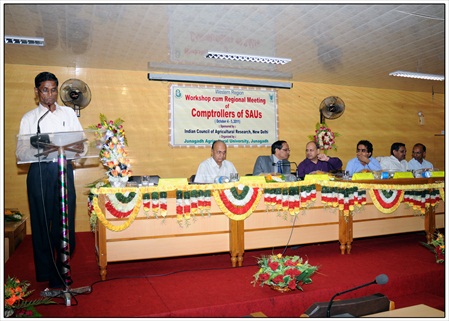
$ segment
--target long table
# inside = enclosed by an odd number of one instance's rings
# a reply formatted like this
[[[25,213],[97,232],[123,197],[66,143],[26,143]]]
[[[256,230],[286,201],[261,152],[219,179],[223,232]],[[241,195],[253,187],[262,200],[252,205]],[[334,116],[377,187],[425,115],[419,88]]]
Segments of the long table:
[[[439,201],[437,206],[427,206],[424,213],[418,213],[405,203],[397,204],[397,208],[389,213],[384,213],[377,208],[370,195],[370,187],[392,191],[415,190],[440,190],[440,198],[444,198],[444,183],[442,179],[429,178],[407,179],[333,182],[329,181],[257,184],[249,188],[253,205],[245,207],[242,215],[232,213],[223,207],[232,190],[241,192],[242,184],[236,183],[202,185],[174,186],[163,191],[157,186],[152,187],[100,188],[91,190],[90,214],[98,216],[95,227],[95,246],[101,278],[105,280],[107,276],[107,263],[125,261],[223,252],[229,251],[232,267],[242,266],[245,250],[285,246],[287,242],[291,245],[334,241],[338,241],[341,254],[350,254],[355,238],[425,230],[428,242],[432,239],[435,229],[444,227],[444,200]],[[316,198],[303,203],[300,208],[287,208],[269,201],[265,193],[270,189],[286,190],[288,188],[299,188],[310,183],[314,185]],[[344,189],[357,186],[359,193],[366,192],[366,202],[360,206],[355,206],[349,213],[339,206],[331,206],[324,201],[330,187]],[[199,198],[193,198],[193,190],[211,191],[210,197],[201,196],[200,206],[194,205]],[[204,200],[209,201],[208,205],[204,206]],[[249,194],[243,203],[250,199]],[[150,197],[157,194],[156,200]],[[186,197],[186,191],[192,194]],[[196,206],[196,212],[192,209]]]

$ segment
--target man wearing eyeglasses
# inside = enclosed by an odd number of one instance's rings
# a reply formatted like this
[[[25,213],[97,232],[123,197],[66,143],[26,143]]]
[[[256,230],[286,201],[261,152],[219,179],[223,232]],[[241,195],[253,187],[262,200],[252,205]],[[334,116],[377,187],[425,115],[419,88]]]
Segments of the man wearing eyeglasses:
[[[271,156],[259,156],[256,160],[253,170],[253,175],[258,175],[262,173],[272,173],[291,174],[290,161],[289,163],[288,159],[290,155],[290,151],[289,146],[287,142],[283,140],[278,140],[271,145]]]
[[[27,176],[27,189],[31,223],[35,273],[37,282],[48,282],[50,288],[64,288],[67,284],[60,272],[62,264],[61,257],[61,216],[59,194],[59,178],[60,170],[57,162],[43,158],[30,164]],[[57,103],[58,93],[58,80],[54,74],[47,72],[41,72],[35,78],[35,86],[34,91],[39,103],[37,107],[27,112],[21,119],[19,134],[24,136],[38,133],[75,132],[83,130],[74,110],[66,106],[62,106]],[[70,254],[75,250],[75,218],[76,196],[72,164],[68,161],[66,173],[68,218],[68,231]],[[17,143],[16,156],[21,159],[23,143]]]

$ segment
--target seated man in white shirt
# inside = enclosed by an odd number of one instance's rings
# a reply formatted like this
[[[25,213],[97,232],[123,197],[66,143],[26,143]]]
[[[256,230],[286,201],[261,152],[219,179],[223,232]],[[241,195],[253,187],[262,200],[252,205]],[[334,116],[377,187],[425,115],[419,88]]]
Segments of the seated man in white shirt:
[[[225,143],[221,140],[217,140],[213,142],[211,149],[211,157],[201,162],[197,170],[194,181],[196,183],[214,183],[215,178],[221,176],[225,176],[229,178],[231,173],[238,173],[232,162],[226,160],[227,147]]]
[[[392,154],[390,156],[382,157],[376,157],[381,166],[382,170],[388,170],[393,171],[404,172],[408,170],[408,163],[405,159],[406,155],[406,148],[404,143],[396,142],[391,145],[390,153]]]
[[[408,168],[411,170],[432,169],[433,169],[433,164],[426,160],[425,161],[426,153],[426,146],[420,143],[418,143],[414,145],[412,153],[412,158],[408,163]]]

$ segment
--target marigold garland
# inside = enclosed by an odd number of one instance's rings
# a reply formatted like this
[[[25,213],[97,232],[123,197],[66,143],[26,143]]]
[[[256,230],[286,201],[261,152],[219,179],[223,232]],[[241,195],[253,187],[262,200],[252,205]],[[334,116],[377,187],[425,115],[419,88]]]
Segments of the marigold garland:
[[[98,219],[107,229],[117,232],[122,231],[128,228],[138,215],[142,201],[142,197],[140,193],[139,194],[138,192],[137,197],[136,205],[126,221],[123,224],[119,225],[114,225],[109,222],[106,218],[104,213],[101,210],[101,209],[98,204],[98,195],[94,195],[92,201],[94,209]]]
[[[145,214],[147,217],[148,219],[148,212],[150,211],[151,207],[151,198],[150,193],[143,193],[142,198],[143,207]]]
[[[230,194],[225,193],[226,190],[220,190],[222,191],[214,190],[212,193],[217,204],[222,211],[227,216],[231,219],[236,220],[243,220],[250,216],[254,210],[258,206],[262,193],[262,189],[250,187],[246,196],[247,201],[244,206],[237,205],[233,203],[234,199],[228,197]],[[250,198],[248,199],[248,194],[251,194]]]
[[[167,214],[167,192],[160,192],[159,195],[159,212],[162,218],[165,218]]]
[[[386,195],[386,190],[373,189],[369,191],[369,193],[374,205],[381,212],[387,214],[393,213],[400,205],[403,199],[404,195],[404,190],[389,190],[392,192]]]
[[[366,203],[366,191],[360,190],[355,186],[347,188],[333,187],[326,186],[322,186],[321,194],[321,198],[322,202],[326,206],[337,208],[342,211],[344,216],[352,215],[357,206],[359,208]]]
[[[127,192],[123,193],[107,194],[106,197],[106,201],[105,206],[108,211],[115,217],[120,218],[127,217],[132,212],[136,205],[137,198],[136,197],[137,194],[134,192]]]
[[[413,209],[420,214],[424,215],[426,213],[426,209],[430,207],[430,206],[435,207],[440,200],[440,193],[438,189],[432,190],[428,190],[416,191],[405,191],[404,199],[404,203],[410,205]]]
[[[201,214],[204,215],[205,212],[209,217],[210,215],[211,201],[211,191],[209,190],[199,190],[198,193],[198,208]]]
[[[301,208],[304,209],[308,208],[316,199],[316,188],[314,184],[307,186],[291,186],[287,188],[268,188],[264,189],[264,200],[266,207],[266,211],[272,211],[277,210],[278,212],[283,211],[285,215],[288,213],[293,216],[299,214]]]
[[[271,188],[262,189],[266,185],[251,184],[247,186],[239,185],[240,192],[236,190],[235,184],[205,186],[201,185],[191,185],[180,191],[177,212],[179,222],[183,221],[188,224],[189,219],[197,213],[210,215],[211,201],[211,192],[222,212],[230,218],[236,220],[246,219],[257,206],[263,193],[267,211],[281,211],[285,214],[297,215],[301,209],[306,210],[316,199],[316,183],[321,185],[321,200],[324,205],[337,208],[343,212],[345,216],[352,214],[355,209],[366,203],[366,190],[369,190],[373,202],[377,209],[384,213],[392,213],[400,204],[402,200],[423,215],[429,206],[436,206],[440,200],[444,198],[444,183],[436,183],[420,185],[394,185],[357,183],[332,181],[320,182],[311,182],[291,182],[280,184],[276,183],[270,184]],[[118,231],[126,229],[135,219],[142,205],[145,214],[151,210],[156,218],[160,214],[164,219],[167,214],[167,191],[156,192],[153,188],[92,188],[88,198],[88,210],[92,230],[95,230],[97,220],[104,224],[109,230]],[[98,205],[98,194],[106,194],[105,208],[115,217],[128,219],[123,225],[115,226],[108,221]],[[214,192],[208,189],[212,186]],[[381,195],[378,190],[383,190]]]

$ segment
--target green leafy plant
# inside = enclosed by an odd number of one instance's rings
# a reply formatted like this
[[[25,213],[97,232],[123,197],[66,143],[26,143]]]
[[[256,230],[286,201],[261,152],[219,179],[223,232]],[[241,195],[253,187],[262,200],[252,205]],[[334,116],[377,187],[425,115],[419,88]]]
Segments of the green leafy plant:
[[[298,289],[303,291],[301,286],[312,282],[311,276],[318,270],[318,266],[313,266],[298,256],[282,256],[282,254],[278,254],[276,255],[264,256],[258,259],[259,271],[254,276],[254,280],[251,282],[255,285],[258,284],[261,286],[267,285],[276,288],[293,290]]]

